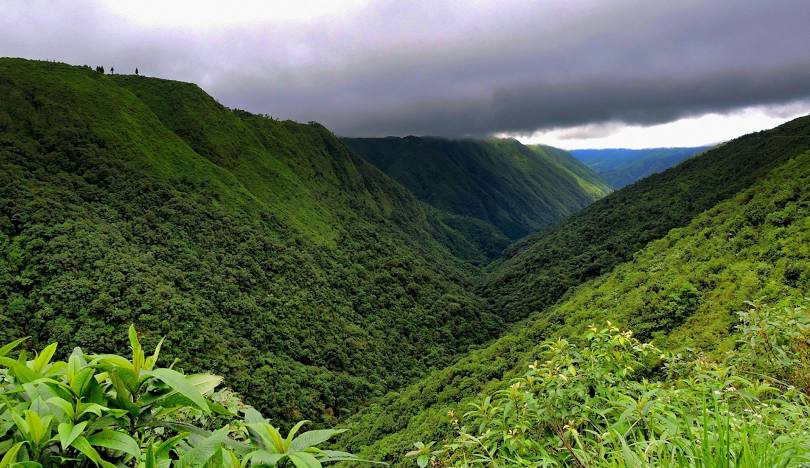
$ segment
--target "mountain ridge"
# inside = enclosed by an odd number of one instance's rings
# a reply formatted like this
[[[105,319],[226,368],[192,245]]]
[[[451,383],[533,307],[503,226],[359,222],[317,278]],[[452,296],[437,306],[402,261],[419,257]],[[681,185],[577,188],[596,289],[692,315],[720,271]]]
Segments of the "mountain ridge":
[[[528,147],[513,139],[495,139],[483,140],[409,136],[405,137],[365,138],[342,138],[350,149],[396,179],[422,200],[442,210],[488,222],[512,239],[552,226],[565,216],[577,211],[596,199],[609,193],[610,189],[593,173],[562,150],[545,147]]]

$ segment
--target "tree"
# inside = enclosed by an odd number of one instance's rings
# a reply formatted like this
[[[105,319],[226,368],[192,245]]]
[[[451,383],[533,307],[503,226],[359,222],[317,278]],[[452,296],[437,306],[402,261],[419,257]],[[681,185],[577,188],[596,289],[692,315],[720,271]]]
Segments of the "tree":
[[[135,73],[137,75],[139,75],[139,71],[137,67],[136,66]]]

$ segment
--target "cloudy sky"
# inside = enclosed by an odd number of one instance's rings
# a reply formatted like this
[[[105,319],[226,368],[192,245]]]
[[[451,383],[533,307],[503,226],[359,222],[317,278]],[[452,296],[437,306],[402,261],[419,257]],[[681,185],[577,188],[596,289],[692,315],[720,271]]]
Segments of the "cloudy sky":
[[[695,145],[721,141],[746,132],[770,127],[810,111],[810,0],[730,0],[726,1],[590,0],[424,0],[277,0],[231,1],[3,0],[0,4],[0,55],[59,60],[76,64],[115,66],[117,72],[132,72],[136,66],[148,75],[196,82],[226,105],[302,121],[316,120],[345,136],[420,135],[469,136],[504,135],[571,148]]]

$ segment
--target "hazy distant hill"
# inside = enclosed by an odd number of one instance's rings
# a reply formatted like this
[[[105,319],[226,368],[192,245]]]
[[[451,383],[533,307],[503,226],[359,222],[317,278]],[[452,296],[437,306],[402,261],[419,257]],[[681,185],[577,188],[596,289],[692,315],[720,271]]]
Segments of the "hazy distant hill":
[[[596,172],[616,190],[643,178],[671,167],[692,156],[711,148],[706,146],[704,147],[665,148],[637,149],[587,149],[573,150],[569,153]]]
[[[513,139],[476,140],[472,139],[455,140],[439,138],[410,136],[403,138],[343,138],[351,150],[406,186],[420,199],[438,208],[460,215],[483,220],[497,227],[506,235],[514,239],[550,226],[610,192],[609,187],[594,173],[562,150],[543,146],[528,147]]]

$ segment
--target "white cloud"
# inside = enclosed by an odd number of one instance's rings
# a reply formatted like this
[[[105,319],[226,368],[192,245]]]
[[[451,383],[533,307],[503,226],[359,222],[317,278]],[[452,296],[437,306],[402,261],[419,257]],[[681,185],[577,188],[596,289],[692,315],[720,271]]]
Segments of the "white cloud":
[[[702,146],[722,142],[748,133],[772,128],[795,118],[810,114],[810,101],[806,100],[779,106],[760,106],[750,107],[724,114],[711,113],[685,118],[662,124],[649,126],[629,125],[614,123],[577,126],[538,131],[529,135],[503,134],[498,136],[514,137],[527,144],[535,144],[540,143],[567,149],[606,148],[634,148]]]

